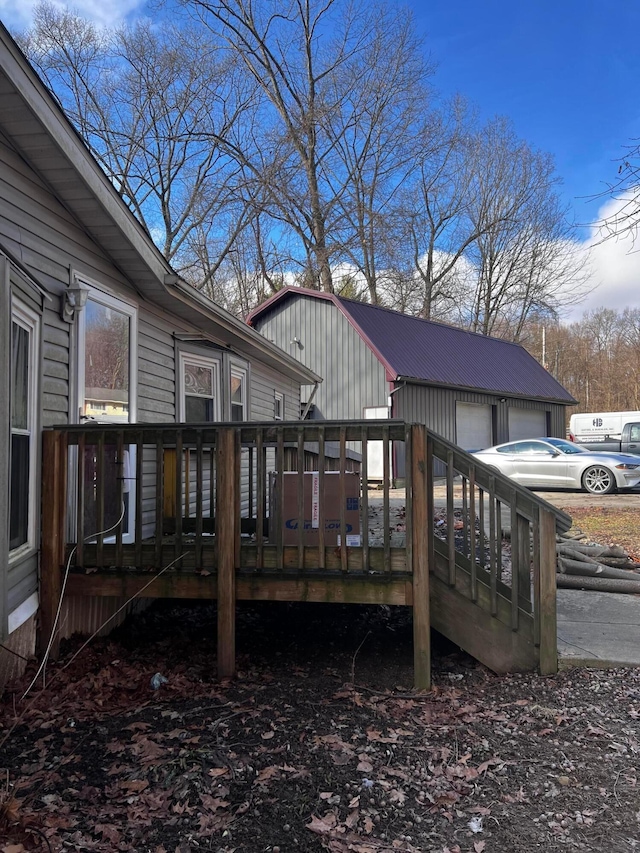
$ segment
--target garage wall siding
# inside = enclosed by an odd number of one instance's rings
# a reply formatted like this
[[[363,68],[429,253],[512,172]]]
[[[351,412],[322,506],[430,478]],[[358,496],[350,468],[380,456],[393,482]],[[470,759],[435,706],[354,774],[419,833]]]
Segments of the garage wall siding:
[[[319,418],[327,419],[363,419],[365,407],[387,406],[388,389],[384,368],[341,312],[328,300],[297,296],[286,300],[283,305],[277,305],[257,322],[257,328],[266,337],[323,378],[313,401]],[[303,386],[303,400],[307,400],[311,390],[310,386]],[[294,340],[300,341],[301,348]]]
[[[528,409],[538,409],[549,413],[550,429],[549,434],[558,437],[565,437],[565,406],[522,399],[507,398],[502,404],[500,396],[457,390],[407,384],[393,395],[394,403],[393,416],[409,422],[425,423],[427,427],[451,441],[456,442],[456,401],[480,404],[488,404],[495,407],[495,427],[494,444],[509,441],[508,425],[509,407]]]

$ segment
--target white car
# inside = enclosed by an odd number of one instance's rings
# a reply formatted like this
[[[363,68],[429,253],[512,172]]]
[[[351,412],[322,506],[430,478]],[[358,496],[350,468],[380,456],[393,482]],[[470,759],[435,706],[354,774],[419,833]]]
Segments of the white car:
[[[554,488],[583,489],[593,494],[604,495],[618,489],[630,489],[640,485],[640,457],[625,453],[599,452],[586,450],[571,442],[556,438],[542,438],[513,441],[476,452],[472,455],[490,467],[508,476],[523,486],[531,488]]]

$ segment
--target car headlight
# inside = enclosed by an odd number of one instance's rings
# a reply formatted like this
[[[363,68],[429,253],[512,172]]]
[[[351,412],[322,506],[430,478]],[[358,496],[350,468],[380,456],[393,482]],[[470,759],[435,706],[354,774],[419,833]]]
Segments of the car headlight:
[[[620,464],[615,466],[617,469],[622,470],[634,470],[640,467],[639,465],[635,464],[622,463]]]

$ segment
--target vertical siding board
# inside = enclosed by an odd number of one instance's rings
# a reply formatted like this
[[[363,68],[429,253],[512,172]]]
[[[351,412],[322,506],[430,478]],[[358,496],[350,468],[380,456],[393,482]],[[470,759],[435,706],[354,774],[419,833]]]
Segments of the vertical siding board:
[[[306,297],[287,300],[286,306],[278,306],[260,321],[259,328],[263,335],[277,344],[292,356],[328,380],[320,384],[314,402],[321,417],[327,419],[362,419],[364,407],[387,405],[387,385],[384,368],[345,317],[329,301]],[[329,381],[330,377],[344,377],[341,382]],[[303,393],[310,393],[310,386],[304,386]],[[297,338],[303,348],[293,342]]]
[[[496,407],[496,443],[508,441],[508,408],[533,409],[550,412],[551,434],[558,437],[564,437],[566,416],[564,405],[525,399],[507,399],[503,404],[499,395],[434,387],[415,384],[407,384],[394,395],[394,415],[410,423],[424,423],[427,427],[450,441],[456,442],[456,401],[491,405]]]

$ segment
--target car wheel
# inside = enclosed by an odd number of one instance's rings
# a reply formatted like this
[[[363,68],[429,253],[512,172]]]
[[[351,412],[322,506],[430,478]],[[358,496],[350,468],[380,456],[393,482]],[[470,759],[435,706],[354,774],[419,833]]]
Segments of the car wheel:
[[[608,494],[615,490],[616,482],[611,470],[598,465],[594,465],[585,470],[582,480],[585,490],[591,494],[602,495]]]

